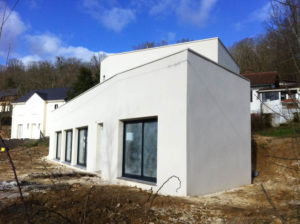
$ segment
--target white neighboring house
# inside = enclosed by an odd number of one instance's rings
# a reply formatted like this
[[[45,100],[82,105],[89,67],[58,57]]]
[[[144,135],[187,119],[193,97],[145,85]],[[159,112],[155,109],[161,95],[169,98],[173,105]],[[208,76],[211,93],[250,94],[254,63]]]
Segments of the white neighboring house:
[[[36,139],[40,138],[41,134],[44,136],[49,136],[49,129],[48,125],[49,121],[49,114],[54,110],[66,103],[67,92],[70,88],[52,88],[50,89],[34,90],[21,97],[12,103],[13,107],[12,117],[11,138],[23,139],[25,138],[32,139]]]
[[[52,113],[50,119],[50,134],[49,159],[65,164],[71,167],[97,173],[105,180],[117,184],[122,184],[156,190],[172,175],[176,175],[181,181],[181,187],[176,179],[172,179],[161,189],[160,193],[172,195],[199,195],[224,190],[251,183],[251,147],[249,103],[250,82],[239,74],[239,67],[218,38],[211,39],[123,53],[109,56],[102,62],[101,83],[73,99]],[[228,87],[224,95],[224,86]]]
[[[278,73],[275,70],[270,72],[248,73],[242,75],[250,80],[251,84],[250,102],[251,114],[269,114],[272,116],[271,119],[272,125],[275,126],[279,125],[293,119],[296,113],[299,113],[300,87],[299,83],[295,81],[280,80]]]

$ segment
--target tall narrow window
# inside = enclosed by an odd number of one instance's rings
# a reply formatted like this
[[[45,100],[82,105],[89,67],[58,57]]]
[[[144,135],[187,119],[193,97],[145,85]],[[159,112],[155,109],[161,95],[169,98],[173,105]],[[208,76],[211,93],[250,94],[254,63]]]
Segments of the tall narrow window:
[[[22,124],[18,124],[17,129],[17,137],[18,139],[23,138],[23,125]]]
[[[72,146],[72,130],[68,130],[67,132],[66,130],[66,138],[65,153],[65,161],[67,162],[71,162]]]
[[[60,160],[61,150],[61,132],[57,132],[56,135],[57,135],[56,138],[56,159]]]
[[[86,166],[86,162],[87,148],[87,139],[88,129],[86,128],[82,128],[78,130],[78,149],[77,164],[79,165]]]
[[[150,119],[152,120],[135,121],[125,122],[124,127],[124,134],[123,157],[123,176],[133,178],[156,182],[157,172],[157,119]]]

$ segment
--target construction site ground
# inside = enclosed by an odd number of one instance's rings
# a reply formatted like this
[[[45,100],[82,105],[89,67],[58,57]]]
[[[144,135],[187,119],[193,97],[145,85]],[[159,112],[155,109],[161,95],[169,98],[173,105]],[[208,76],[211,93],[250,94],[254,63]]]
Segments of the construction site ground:
[[[98,175],[77,171],[47,160],[48,148],[40,146],[32,147],[19,146],[10,150],[11,156],[15,165],[18,177],[21,183],[28,215],[24,215],[24,208],[6,152],[0,152],[0,223],[27,223],[28,219],[32,223],[178,223],[300,223],[300,167],[299,160],[300,143],[298,138],[274,138],[255,135],[252,142],[253,152],[253,165],[259,175],[253,179],[253,184],[226,191],[203,196],[191,197],[176,197],[157,195],[153,192],[142,190],[138,188],[106,184]],[[270,199],[269,201],[262,189],[262,184]]]

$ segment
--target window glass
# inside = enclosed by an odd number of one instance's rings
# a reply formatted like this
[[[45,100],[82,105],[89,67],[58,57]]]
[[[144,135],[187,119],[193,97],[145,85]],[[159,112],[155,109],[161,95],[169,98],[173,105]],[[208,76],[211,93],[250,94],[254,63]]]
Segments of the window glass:
[[[144,147],[143,154],[144,162],[143,166],[144,176],[156,178],[157,157],[157,122],[148,122],[144,123]]]
[[[131,124],[126,124],[125,131],[125,149],[126,147],[125,156],[125,173],[130,174],[137,175],[141,175],[141,168],[142,156],[141,152],[142,148],[142,123],[133,123]]]
[[[57,136],[56,149],[56,159],[60,159],[61,151],[61,132],[57,132]]]
[[[278,100],[279,98],[279,92],[266,92],[262,93],[262,100],[263,102],[270,101]]]
[[[157,165],[157,120],[142,120],[144,121],[125,122],[124,127],[124,136],[123,169],[123,176],[150,181],[156,181]]]
[[[71,162],[71,158],[72,146],[72,130],[68,130],[70,131],[66,131],[66,146],[65,151],[66,149],[65,154],[65,161],[70,162]]]
[[[78,154],[77,163],[84,166],[86,165],[87,143],[87,128],[82,128],[84,129],[79,129],[78,134]]]

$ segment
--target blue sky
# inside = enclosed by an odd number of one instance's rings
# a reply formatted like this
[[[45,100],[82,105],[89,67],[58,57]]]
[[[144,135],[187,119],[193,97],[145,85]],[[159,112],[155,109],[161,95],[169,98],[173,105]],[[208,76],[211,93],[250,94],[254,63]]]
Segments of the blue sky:
[[[133,46],[146,41],[157,41],[166,40],[170,43],[174,43],[182,37],[195,40],[219,36],[227,47],[240,40],[247,37],[253,37],[263,32],[264,22],[267,18],[270,9],[269,0],[145,0],[21,0],[5,25],[0,43],[0,64],[5,62],[7,47],[11,46],[10,57],[22,60],[25,64],[31,61],[46,60],[54,60],[56,56],[75,57],[87,62],[94,53],[103,52],[112,53],[132,50]],[[13,6],[14,0],[0,1],[0,16],[3,12],[4,4],[8,5],[8,9]]]

